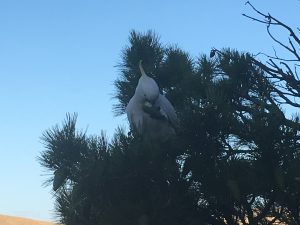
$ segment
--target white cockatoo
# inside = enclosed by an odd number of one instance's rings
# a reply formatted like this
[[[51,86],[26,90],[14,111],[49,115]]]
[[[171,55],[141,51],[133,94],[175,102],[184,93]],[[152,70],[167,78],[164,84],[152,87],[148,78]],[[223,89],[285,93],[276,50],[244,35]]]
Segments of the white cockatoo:
[[[141,72],[141,76],[139,80],[136,88],[135,93],[127,105],[126,110],[127,115],[131,128],[135,129],[142,136],[151,140],[160,140],[164,141],[175,135],[175,129],[178,125],[178,119],[175,111],[172,105],[169,101],[164,95],[160,94],[158,85],[153,79],[146,75],[142,66],[142,61],[139,61],[139,67]]]

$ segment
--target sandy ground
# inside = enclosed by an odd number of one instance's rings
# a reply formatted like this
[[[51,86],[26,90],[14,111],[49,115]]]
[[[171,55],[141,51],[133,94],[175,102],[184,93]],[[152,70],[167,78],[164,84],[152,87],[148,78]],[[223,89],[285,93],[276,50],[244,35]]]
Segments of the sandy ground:
[[[35,220],[23,218],[10,216],[2,215],[0,215],[0,225],[56,225],[53,223],[47,222]]]

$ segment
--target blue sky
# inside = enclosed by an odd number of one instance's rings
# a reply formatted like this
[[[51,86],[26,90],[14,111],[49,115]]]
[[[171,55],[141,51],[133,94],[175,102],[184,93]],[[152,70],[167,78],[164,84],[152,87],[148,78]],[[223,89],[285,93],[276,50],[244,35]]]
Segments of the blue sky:
[[[208,54],[212,47],[220,48],[229,47],[254,53],[261,51],[272,54],[272,46],[277,47],[266,34],[265,27],[240,15],[246,13],[254,15],[249,6],[245,6],[245,1],[231,0],[216,0],[206,1],[196,0],[178,1],[174,0],[154,1],[133,0],[123,1],[112,0],[108,1],[51,0],[2,0],[0,4],[0,176],[1,183],[0,192],[0,214],[7,214],[45,220],[53,220],[53,201],[49,187],[41,186],[46,178],[44,169],[40,167],[36,158],[44,148],[40,140],[42,132],[63,120],[67,112],[78,112],[78,128],[87,129],[89,134],[99,134],[103,129],[110,138],[117,127],[127,125],[126,116],[114,117],[112,111],[114,87],[113,83],[118,75],[118,69],[115,67],[120,60],[121,51],[128,43],[128,35],[131,29],[144,32],[150,29],[156,31],[164,44],[176,44],[196,57],[202,54]],[[295,27],[299,18],[300,2],[296,0],[282,1],[264,0],[252,0],[253,4],[262,11],[268,12]]]

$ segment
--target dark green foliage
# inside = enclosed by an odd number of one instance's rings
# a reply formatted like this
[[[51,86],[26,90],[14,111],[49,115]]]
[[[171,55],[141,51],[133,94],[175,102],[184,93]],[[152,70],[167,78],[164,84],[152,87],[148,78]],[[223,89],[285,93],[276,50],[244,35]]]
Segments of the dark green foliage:
[[[292,224],[299,223],[300,187],[300,171],[299,117],[291,118],[286,116],[272,93],[275,84],[258,65],[254,64],[252,56],[247,53],[240,53],[232,49],[215,50],[212,59],[204,55],[194,61],[187,53],[176,47],[164,47],[153,32],[143,34],[132,31],[130,35],[129,44],[123,51],[122,61],[119,65],[121,74],[115,84],[118,103],[115,107],[116,112],[121,114],[133,94],[140,75],[137,67],[140,59],[144,62],[146,72],[156,80],[162,91],[170,100],[177,111],[180,123],[176,139],[163,143],[150,143],[141,139],[138,135],[118,130],[109,144],[104,135],[96,137],[75,130],[76,116],[69,115],[61,128],[55,127],[45,132],[43,138],[46,149],[40,156],[40,163],[54,174],[50,179],[55,192],[58,216],[63,224],[70,225],[124,225],[131,224],[148,225],[241,224],[268,224],[267,216]]]

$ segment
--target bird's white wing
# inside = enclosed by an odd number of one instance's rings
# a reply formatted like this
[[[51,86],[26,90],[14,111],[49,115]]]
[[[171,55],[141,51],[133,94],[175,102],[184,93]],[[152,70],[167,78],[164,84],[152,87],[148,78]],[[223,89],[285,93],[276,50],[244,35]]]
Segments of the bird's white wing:
[[[142,132],[143,120],[143,112],[139,103],[137,100],[135,94],[130,100],[125,110],[127,115],[128,120],[131,127],[138,130],[138,132]]]
[[[160,108],[162,114],[167,117],[167,118],[171,124],[174,128],[178,127],[179,122],[174,108],[167,98],[163,95],[161,93],[155,103],[155,106]]]

